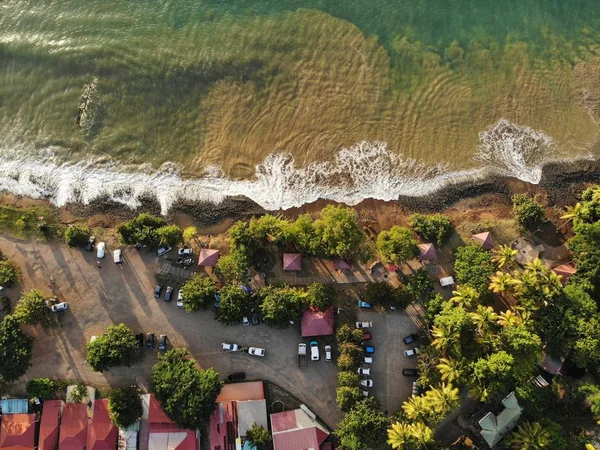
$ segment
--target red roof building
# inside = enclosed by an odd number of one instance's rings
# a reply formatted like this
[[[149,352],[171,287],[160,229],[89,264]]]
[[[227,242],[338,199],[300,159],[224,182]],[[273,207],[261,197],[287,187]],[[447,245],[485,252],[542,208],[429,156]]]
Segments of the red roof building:
[[[329,435],[329,431],[306,412],[303,408],[290,411],[286,411],[279,413],[271,414],[271,425],[273,436],[273,442],[274,450],[293,450],[322,449],[321,445]]]
[[[148,428],[147,443],[140,441],[140,448],[151,450],[198,450],[198,439],[194,430],[180,429],[165,413],[160,402],[156,398],[154,394],[147,394],[141,397],[146,398],[147,404],[147,416]],[[144,433],[140,430],[140,439],[145,439]]]
[[[219,250],[213,249],[201,249],[200,251],[198,265],[204,267],[214,267],[216,264],[220,256]]]
[[[311,308],[304,311],[301,324],[302,337],[317,336],[323,336],[332,335],[334,332],[334,319],[333,306],[329,306],[325,311],[316,310]]]
[[[14,450],[33,450],[35,443],[36,425],[35,427],[36,419],[34,414],[4,414],[2,417],[0,431],[0,448]]]
[[[493,248],[494,247],[494,243],[491,234],[488,232],[484,232],[482,233],[474,234],[472,237],[473,241],[481,245],[483,249],[489,250]]]
[[[47,400],[44,401],[40,424],[39,441],[39,450],[56,450],[58,445],[59,433],[59,422],[62,406],[62,402],[58,400]]]
[[[87,405],[82,403],[65,403],[62,413],[62,421],[60,427],[58,450],[84,450],[86,445],[88,417],[87,416]]]
[[[302,269],[302,265],[301,263],[302,259],[301,254],[297,253],[283,253],[283,271],[298,271]]]
[[[561,281],[562,281],[564,285],[576,272],[576,268],[569,264],[564,264],[554,268],[553,270],[556,274],[561,276]]]
[[[237,408],[236,401],[227,401],[225,402],[218,402],[210,419],[210,445],[212,450],[236,450],[237,431],[238,427]]]
[[[115,450],[117,446],[118,432],[117,428],[111,421],[109,415],[108,400],[104,399],[94,401],[94,410],[93,415],[88,427],[86,450]]]

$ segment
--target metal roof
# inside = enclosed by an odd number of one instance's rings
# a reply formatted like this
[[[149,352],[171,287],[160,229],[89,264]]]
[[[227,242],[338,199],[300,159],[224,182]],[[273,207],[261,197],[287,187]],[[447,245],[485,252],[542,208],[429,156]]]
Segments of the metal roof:
[[[3,399],[0,403],[1,411],[2,409],[2,414],[28,414],[28,401],[25,399]]]

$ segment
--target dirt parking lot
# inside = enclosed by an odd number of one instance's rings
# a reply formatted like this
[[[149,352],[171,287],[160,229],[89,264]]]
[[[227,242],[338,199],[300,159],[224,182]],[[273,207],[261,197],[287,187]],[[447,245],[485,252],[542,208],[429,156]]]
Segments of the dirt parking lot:
[[[170,347],[187,347],[202,367],[213,367],[225,377],[231,372],[244,371],[249,378],[265,379],[279,385],[303,402],[332,428],[342,418],[335,402],[336,374],[336,362],[309,362],[305,369],[296,368],[297,344],[302,341],[298,324],[287,330],[275,330],[262,324],[257,326],[224,326],[215,320],[212,311],[189,314],[177,307],[175,300],[169,303],[153,298],[155,276],[160,270],[163,261],[153,254],[129,248],[124,251],[125,262],[121,265],[113,264],[111,248],[98,269],[95,254],[57,244],[25,241],[0,236],[0,250],[20,266],[23,273],[23,281],[18,290],[40,289],[49,294],[52,290],[58,298],[69,303],[69,308],[61,318],[61,327],[45,333],[39,329],[32,331],[36,336],[32,366],[23,380],[41,376],[56,378],[75,379],[99,386],[108,385],[112,387],[132,383],[147,386],[152,366],[157,360],[157,351],[144,350],[144,357],[131,368],[116,368],[101,374],[92,371],[85,361],[85,345],[93,335],[101,334],[111,324],[124,323],[134,330],[168,335]],[[258,346],[266,349],[266,356],[262,358],[240,353],[225,353],[219,350],[221,342],[231,342],[246,346]],[[10,289],[7,294],[16,301],[20,292]],[[14,387],[15,391],[22,390],[23,382]],[[50,277],[54,277],[56,285],[50,286]]]

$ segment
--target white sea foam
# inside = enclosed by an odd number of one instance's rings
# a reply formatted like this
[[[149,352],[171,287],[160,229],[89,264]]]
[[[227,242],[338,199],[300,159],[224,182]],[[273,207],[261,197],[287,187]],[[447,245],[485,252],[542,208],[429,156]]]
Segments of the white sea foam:
[[[476,169],[449,172],[444,165],[432,166],[409,159],[405,159],[390,151],[384,142],[361,143],[347,149],[339,150],[333,162],[314,162],[303,168],[296,167],[290,154],[275,153],[266,157],[263,163],[257,165],[254,180],[235,180],[225,177],[217,167],[209,167],[202,178],[189,179],[180,177],[177,164],[166,164],[157,170],[147,168],[118,168],[112,163],[58,163],[49,150],[40,158],[25,157],[22,152],[4,151],[0,169],[0,190],[35,198],[48,198],[59,207],[71,202],[87,203],[104,196],[133,208],[140,206],[140,198],[150,196],[157,198],[165,215],[177,200],[221,202],[227,196],[244,195],[268,210],[286,209],[321,199],[328,199],[352,205],[368,198],[392,201],[402,195],[409,196],[428,195],[454,182],[482,178],[493,172],[516,177],[532,183],[539,183],[543,163],[556,153],[552,139],[540,132],[502,120],[482,133],[476,159],[487,163]]]

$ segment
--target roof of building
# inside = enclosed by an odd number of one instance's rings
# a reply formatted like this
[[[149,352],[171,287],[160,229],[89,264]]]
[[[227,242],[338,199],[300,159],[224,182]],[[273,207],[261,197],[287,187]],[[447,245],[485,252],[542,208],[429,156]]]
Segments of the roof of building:
[[[437,257],[437,252],[433,243],[425,243],[423,244],[418,244],[418,248],[420,253],[419,257],[421,258],[419,259],[430,260],[435,260]]]
[[[197,438],[195,432],[191,430],[183,430],[173,426],[165,425],[151,425],[148,442],[148,450],[198,450],[198,445]]]
[[[283,253],[283,271],[298,271],[302,269],[302,258],[301,254],[297,253]]]
[[[86,450],[114,450],[117,445],[118,431],[116,426],[111,421],[109,415],[108,400],[105,399],[95,401],[93,415],[88,427]]]
[[[333,261],[334,266],[334,270],[348,270],[352,268],[351,264],[347,261],[341,258],[334,258]]]
[[[254,400],[237,402],[238,432],[238,436],[246,436],[248,430],[255,424],[268,428],[267,409],[266,400]]]
[[[216,264],[220,256],[219,250],[213,249],[201,249],[200,251],[198,265],[205,267],[214,267]]]
[[[24,399],[2,399],[0,402],[0,407],[3,414],[28,414],[28,400]]]
[[[492,249],[494,246],[494,242],[490,232],[485,232],[481,233],[475,234],[471,237],[475,242],[480,244],[484,249]]]
[[[35,440],[35,424],[36,418],[34,414],[3,414],[2,417],[0,431],[0,448],[18,448],[24,450],[34,448]]]
[[[299,409],[271,414],[271,425],[273,436],[273,440],[274,450],[296,450],[319,449],[320,444],[329,436],[329,431],[321,424],[312,417],[302,408],[302,407]]]
[[[39,439],[39,450],[56,450],[58,444],[59,432],[59,419],[61,414],[62,402],[59,400],[47,400],[44,401],[40,424]]]
[[[82,403],[66,403],[63,407],[59,438],[59,450],[83,450],[86,444],[87,430],[87,405]]]
[[[329,306],[325,311],[322,311],[310,308],[304,311],[301,324],[302,337],[332,335],[334,332],[334,318],[333,307]]]
[[[512,430],[518,421],[522,410],[513,391],[509,395],[502,400],[505,409],[498,414],[497,416],[490,412],[483,417],[479,422],[482,429],[480,434],[491,448],[498,443],[508,432]]]
[[[236,446],[235,444],[237,437],[237,429],[238,425],[237,418],[237,410],[235,401],[225,401],[217,403],[214,411],[210,418],[210,445],[212,450],[235,450]]]
[[[163,424],[170,424],[174,423],[166,414],[163,409],[160,401],[156,399],[155,394],[151,393],[142,395],[142,404],[144,409],[143,418],[147,419],[150,424],[162,423]]]
[[[561,280],[564,284],[565,283],[576,273],[576,269],[573,265],[569,264],[564,264],[554,268],[553,270],[556,274],[562,276]]]
[[[262,381],[256,381],[252,382],[248,382],[228,384],[224,385],[216,401],[218,402],[233,401],[237,401],[260,400],[265,399],[264,385]]]

